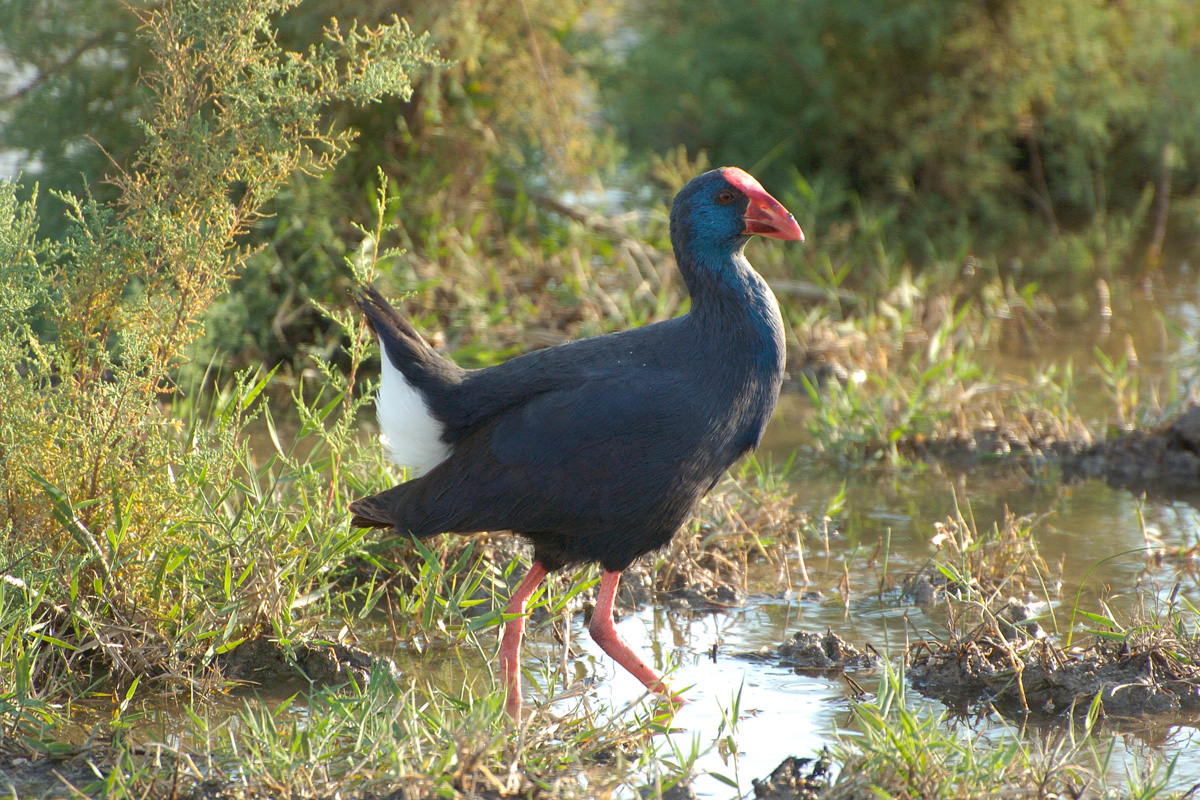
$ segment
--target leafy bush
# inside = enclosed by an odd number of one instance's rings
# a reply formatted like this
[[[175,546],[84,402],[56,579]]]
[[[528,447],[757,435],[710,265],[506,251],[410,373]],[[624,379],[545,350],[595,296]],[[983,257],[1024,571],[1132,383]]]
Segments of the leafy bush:
[[[103,618],[124,632],[135,618],[160,650],[145,663],[181,655],[173,639],[202,640],[213,632],[191,615],[200,580],[230,601],[265,552],[275,564],[240,616],[235,602],[229,630],[271,608],[282,615],[280,556],[290,553],[309,565],[322,562],[321,549],[250,547],[251,542],[288,533],[288,525],[236,502],[237,490],[257,498],[269,476],[252,467],[237,435],[266,380],[243,377],[205,413],[173,414],[162,402],[177,393],[176,372],[201,331],[205,315],[249,257],[239,240],[260,217],[269,199],[299,171],[325,172],[346,152],[353,137],[320,116],[330,103],[369,103],[386,94],[408,96],[408,69],[435,61],[426,42],[400,21],[372,28],[330,26],[326,44],[301,54],[284,51],[274,37],[269,19],[293,4],[287,0],[245,0],[217,3],[179,1],[147,11],[141,21],[157,66],[145,79],[152,101],[142,127],[145,143],[130,167],[114,176],[115,203],[61,193],[70,223],[57,241],[38,238],[35,199],[20,201],[14,184],[0,183],[0,392],[0,550],[5,578],[21,589],[42,619],[74,627],[73,637]],[[330,522],[309,510],[289,530],[330,543]],[[309,421],[323,421],[331,406]]]
[[[1146,3],[1097,3],[1090,0],[998,0],[989,3],[801,0],[714,0],[699,7],[682,0],[639,2],[625,39],[630,44],[605,81],[605,97],[619,126],[635,146],[660,152],[679,143],[711,152],[715,161],[743,164],[777,182],[793,169],[847,197],[835,210],[842,219],[852,216],[851,196],[875,207],[901,209],[892,230],[923,261],[931,245],[964,228],[976,233],[976,242],[1018,252],[1069,231],[1096,230],[1084,243],[1100,264],[1121,227],[1111,228],[1109,218],[1134,220],[1137,234],[1161,240],[1169,197],[1192,198],[1200,188],[1200,118],[1195,104],[1184,101],[1200,92],[1200,21],[1190,0],[1156,0]],[[1149,228],[1148,196],[1159,191],[1153,232]],[[1057,261],[1072,261],[1069,245]]]
[[[409,103],[362,104],[332,98],[325,108],[326,119],[361,133],[335,173],[289,185],[274,197],[240,240],[254,251],[228,294],[213,306],[208,333],[196,345],[201,362],[215,355],[241,365],[297,360],[307,348],[335,354],[339,334],[313,303],[343,305],[347,286],[341,263],[354,236],[353,221],[368,218],[379,168],[396,189],[388,211],[398,220],[401,243],[428,265],[416,284],[401,287],[419,290],[426,308],[470,280],[466,294],[478,297],[500,284],[513,317],[528,318],[520,303],[529,250],[536,252],[545,228],[562,228],[556,219],[544,224],[523,193],[526,186],[588,188],[591,176],[611,163],[613,147],[593,130],[591,81],[571,51],[584,46],[585,12],[597,13],[603,4],[547,0],[479,5],[430,0],[333,2],[317,0],[299,5],[277,20],[278,42],[297,53],[320,43],[329,18],[381,23],[398,13],[429,34],[445,60],[440,69],[414,77]],[[138,20],[120,0],[73,0],[19,12],[15,3],[0,28],[0,45],[13,61],[14,73],[28,76],[8,98],[0,98],[0,146],[24,152],[23,169],[46,188],[80,194],[89,185],[101,201],[115,198],[105,179],[115,164],[125,164],[143,138],[141,123],[151,99],[137,78],[154,60],[145,40],[134,35]],[[63,235],[60,203],[44,190],[40,200],[43,233],[53,240]],[[464,273],[464,256],[477,263]]]

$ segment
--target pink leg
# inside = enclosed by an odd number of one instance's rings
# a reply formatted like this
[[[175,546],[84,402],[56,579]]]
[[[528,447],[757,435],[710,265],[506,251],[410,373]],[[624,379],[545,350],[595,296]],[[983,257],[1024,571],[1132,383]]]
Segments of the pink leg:
[[[535,561],[524,579],[511,598],[505,610],[506,615],[518,615],[506,623],[500,650],[500,656],[504,680],[507,689],[506,710],[510,717],[516,720],[521,716],[522,700],[520,669],[520,648],[524,632],[526,605],[530,597],[546,576],[548,570],[539,562]]]
[[[630,648],[615,629],[612,613],[614,601],[620,578],[620,572],[604,571],[595,608],[589,628],[590,634],[602,649],[646,686],[649,690],[678,704],[683,702],[682,698],[674,694],[658,672],[646,664],[638,654]]]

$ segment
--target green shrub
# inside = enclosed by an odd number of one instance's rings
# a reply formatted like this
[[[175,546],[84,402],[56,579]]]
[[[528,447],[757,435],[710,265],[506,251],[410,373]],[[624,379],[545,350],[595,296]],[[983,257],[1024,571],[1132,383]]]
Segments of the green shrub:
[[[1044,246],[1044,237],[1097,228],[1109,234],[1087,244],[1098,260],[1115,239],[1108,217],[1136,220],[1135,236],[1160,235],[1149,229],[1145,193],[1165,179],[1156,216],[1165,197],[1190,198],[1200,189],[1200,113],[1188,99],[1200,94],[1200,21],[1190,0],[1156,0],[1146,3],[1099,3],[1092,0],[999,0],[985,3],[879,0],[712,0],[700,5],[680,0],[653,0],[638,4],[626,38],[632,42],[605,81],[605,97],[620,128],[636,147],[661,152],[680,143],[712,154],[714,160],[750,166],[767,181],[782,181],[793,168],[846,200],[832,211],[843,220],[853,216],[852,196],[868,207],[900,209],[891,231],[914,257],[928,262],[928,239],[943,243],[965,228],[974,234],[975,244],[1026,253]],[[1073,263],[1070,251],[1055,263]]]
[[[286,52],[275,40],[269,20],[293,4],[287,0],[242,0],[218,3],[179,1],[145,12],[141,24],[157,66],[144,77],[151,102],[141,126],[145,143],[130,166],[111,179],[117,199],[107,205],[88,196],[58,195],[69,210],[65,232],[54,241],[38,238],[35,199],[20,201],[14,184],[0,183],[0,397],[0,537],[7,570],[64,567],[72,599],[114,589],[132,606],[148,603],[165,611],[181,600],[160,595],[165,554],[204,550],[207,519],[195,518],[205,507],[199,486],[228,491],[240,469],[236,434],[261,383],[243,379],[235,399],[219,405],[210,425],[189,424],[163,405],[178,389],[175,375],[202,329],[205,316],[249,257],[240,239],[259,220],[267,202],[298,172],[322,173],[332,167],[351,144],[351,134],[321,118],[330,103],[369,103],[385,95],[409,95],[408,69],[435,61],[425,42],[400,21],[373,28],[330,26],[326,44],[303,53]],[[117,559],[116,553],[135,554],[132,561]]]
[[[583,188],[612,161],[613,145],[594,130],[591,80],[572,53],[583,46],[584,12],[599,13],[603,5],[540,0],[486,5],[429,0],[336,2],[311,0],[277,19],[278,42],[297,53],[320,44],[329,18],[379,23],[398,13],[429,35],[446,60],[441,69],[414,77],[410,102],[361,105],[335,98],[324,106],[325,118],[360,133],[335,174],[291,184],[273,198],[240,241],[255,250],[228,294],[213,305],[208,333],[196,344],[198,360],[206,363],[214,355],[236,366],[299,360],[306,349],[336,353],[339,334],[314,304],[343,305],[348,286],[341,266],[355,221],[368,218],[379,168],[397,189],[389,210],[399,224],[401,242],[436,278],[400,288],[420,290],[424,306],[436,305],[437,293],[486,276],[464,288],[474,297],[490,291],[494,274],[516,318],[527,318],[518,301],[524,276],[540,270],[525,257],[546,231],[535,207],[494,190],[496,185]],[[138,20],[121,0],[70,0],[45,8],[8,4],[9,18],[0,17],[0,45],[13,61],[15,73],[31,75],[10,98],[0,98],[0,147],[23,151],[26,174],[41,183],[40,209],[43,235],[56,240],[64,234],[60,203],[46,189],[82,194],[89,185],[101,201],[115,199],[114,189],[104,182],[116,164],[125,164],[143,139],[142,126],[151,98],[136,78],[154,62],[146,40],[135,35]],[[477,263],[471,271],[461,269],[464,255]]]

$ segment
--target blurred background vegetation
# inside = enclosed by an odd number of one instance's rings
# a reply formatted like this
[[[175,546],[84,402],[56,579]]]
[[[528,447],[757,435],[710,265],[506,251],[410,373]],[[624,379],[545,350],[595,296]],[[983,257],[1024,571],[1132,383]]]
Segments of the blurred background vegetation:
[[[975,4],[946,0],[476,0],[310,0],[277,21],[282,45],[299,51],[318,41],[329,18],[372,24],[399,15],[430,36],[446,65],[414,73],[414,97],[329,112],[360,135],[335,173],[292,181],[243,243],[256,251],[230,293],[214,305],[197,356],[206,364],[214,353],[236,366],[283,363],[285,376],[308,354],[337,359],[339,335],[313,302],[344,305],[349,278],[342,260],[361,237],[351,226],[371,217],[369,201],[382,173],[390,179],[389,217],[407,254],[384,281],[388,292],[414,291],[409,307],[459,359],[477,366],[525,349],[675,314],[685,300],[671,270],[663,220],[672,191],[704,165],[731,163],[750,169],[798,215],[810,246],[754,255],[764,272],[778,280],[807,280],[881,294],[907,273],[952,282],[969,262],[990,273],[1089,285],[1109,272],[1153,269],[1171,246],[1195,241],[1200,225],[1200,8],[1194,0],[991,0]],[[62,230],[63,206],[49,190],[90,191],[103,201],[113,196],[106,177],[142,145],[147,51],[129,5],[118,0],[7,1],[0,5],[0,51],[11,77],[0,93],[0,147],[15,154],[24,184],[39,182],[42,234]]]

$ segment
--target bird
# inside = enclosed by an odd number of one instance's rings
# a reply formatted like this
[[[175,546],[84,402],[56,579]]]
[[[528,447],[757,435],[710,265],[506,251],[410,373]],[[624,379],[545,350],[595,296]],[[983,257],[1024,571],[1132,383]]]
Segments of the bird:
[[[804,236],[795,218],[744,169],[724,166],[694,177],[675,195],[670,212],[670,241],[691,302],[687,312],[668,320],[533,351],[492,366],[468,371],[438,353],[372,284],[357,288],[355,299],[380,343],[382,375],[375,405],[386,456],[409,470],[406,482],[349,504],[354,528],[393,528],[422,539],[440,534],[508,530],[533,543],[533,564],[507,603],[500,655],[508,715],[519,720],[523,703],[519,659],[527,602],[549,572],[596,562],[603,572],[588,631],[601,648],[653,693],[676,705],[684,701],[616,632],[612,612],[621,574],[634,560],[669,543],[701,499],[739,458],[756,448],[776,405],[785,370],[785,332],[777,298],[744,256],[744,248],[752,235],[802,242]]]

